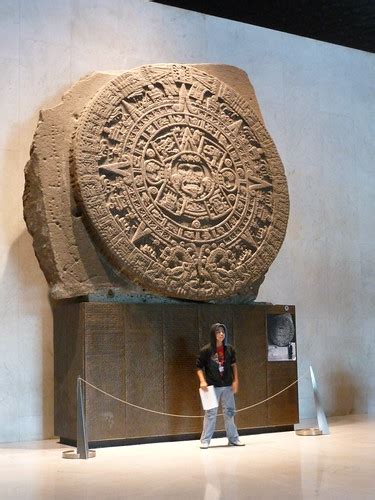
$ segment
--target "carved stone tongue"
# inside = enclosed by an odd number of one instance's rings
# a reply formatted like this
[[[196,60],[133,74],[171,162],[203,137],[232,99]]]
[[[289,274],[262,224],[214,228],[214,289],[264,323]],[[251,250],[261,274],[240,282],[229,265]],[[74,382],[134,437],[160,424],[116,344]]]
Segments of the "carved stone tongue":
[[[147,289],[169,296],[195,300],[217,299],[243,292],[262,278],[278,252],[285,234],[288,215],[288,193],[283,168],[275,146],[250,103],[220,80],[195,68],[183,65],[144,66],[127,72],[109,82],[90,102],[80,117],[74,143],[74,170],[76,190],[75,195],[83,210],[86,222],[97,245],[117,271],[132,279]]]

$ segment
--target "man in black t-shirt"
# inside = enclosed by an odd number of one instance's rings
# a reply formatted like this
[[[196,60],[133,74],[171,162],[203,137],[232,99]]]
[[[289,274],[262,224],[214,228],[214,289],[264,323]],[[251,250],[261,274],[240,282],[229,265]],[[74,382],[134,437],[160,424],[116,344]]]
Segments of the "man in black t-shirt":
[[[241,446],[245,445],[240,442],[237,428],[234,422],[235,408],[234,394],[238,392],[238,375],[235,350],[231,345],[226,344],[227,332],[226,326],[220,323],[217,323],[211,326],[210,333],[210,343],[205,346],[201,349],[196,363],[198,376],[200,383],[200,388],[206,391],[209,384],[214,386],[217,399],[222,405],[224,413],[224,422],[229,445]],[[218,408],[213,408],[205,412],[202,435],[201,436],[201,448],[205,449],[208,448],[216,426],[216,419]]]

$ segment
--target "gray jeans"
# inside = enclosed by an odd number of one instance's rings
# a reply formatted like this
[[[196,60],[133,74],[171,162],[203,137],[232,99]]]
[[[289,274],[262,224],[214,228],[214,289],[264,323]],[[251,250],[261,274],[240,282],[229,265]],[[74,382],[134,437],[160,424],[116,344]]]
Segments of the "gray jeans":
[[[235,404],[234,395],[231,386],[225,387],[214,387],[218,402],[222,405],[224,416],[224,421],[227,437],[230,442],[236,441],[239,437],[237,428],[234,422],[235,410]],[[203,425],[203,429],[200,442],[209,444],[215,430],[218,407],[205,411],[205,415]]]

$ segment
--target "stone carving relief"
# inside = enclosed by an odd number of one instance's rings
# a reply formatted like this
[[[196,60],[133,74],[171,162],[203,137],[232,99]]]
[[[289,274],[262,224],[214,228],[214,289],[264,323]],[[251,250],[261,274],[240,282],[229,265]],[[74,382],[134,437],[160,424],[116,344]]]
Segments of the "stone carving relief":
[[[88,231],[90,240],[123,280],[130,279],[146,289],[171,297],[195,300],[215,300],[243,293],[253,294],[275,257],[284,239],[288,216],[288,192],[283,167],[276,149],[265,128],[253,94],[249,91],[240,93],[231,86],[232,74],[225,81],[209,70],[215,66],[171,65],[146,66],[126,72],[109,80],[87,102],[85,109],[76,118],[70,149],[70,168],[73,181],[73,194]]]

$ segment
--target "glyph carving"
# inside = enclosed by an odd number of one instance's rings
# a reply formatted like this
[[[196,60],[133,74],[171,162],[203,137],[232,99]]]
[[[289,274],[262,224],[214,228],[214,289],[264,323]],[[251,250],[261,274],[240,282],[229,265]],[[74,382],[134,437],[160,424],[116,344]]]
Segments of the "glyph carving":
[[[90,102],[80,117],[73,145],[73,173],[76,184],[75,194],[84,212],[91,235],[101,251],[118,271],[150,290],[173,297],[195,300],[210,300],[226,297],[243,292],[261,279],[274,259],[284,238],[288,215],[288,193],[283,168],[276,149],[256,111],[245,98],[216,77],[188,65],[153,65],[126,72],[108,83]]]

